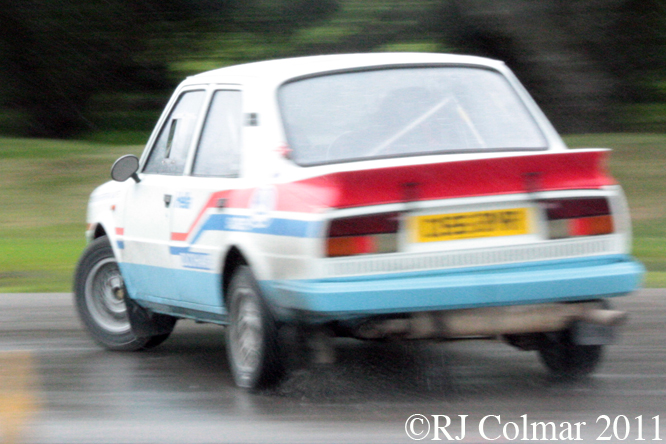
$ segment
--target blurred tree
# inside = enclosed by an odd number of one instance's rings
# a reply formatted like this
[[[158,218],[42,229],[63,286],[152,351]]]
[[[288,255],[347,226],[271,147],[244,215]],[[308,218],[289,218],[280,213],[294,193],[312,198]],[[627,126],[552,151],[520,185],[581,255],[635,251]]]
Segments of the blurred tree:
[[[264,35],[289,34],[298,27],[320,18],[335,9],[335,0],[107,0],[101,1],[79,0],[0,0],[0,54],[4,63],[0,65],[1,95],[5,106],[21,116],[17,130],[38,137],[69,137],[92,126],[86,111],[92,97],[100,92],[129,91],[153,91],[169,89],[173,86],[169,78],[169,64],[193,48],[192,43],[207,33],[223,34],[250,27]]]
[[[189,59],[177,67],[182,73],[253,60],[283,57],[324,54],[390,50],[440,50],[441,46],[437,41],[437,17],[433,14],[441,0],[417,0],[409,2],[398,0],[309,0],[292,1],[282,0],[247,0],[240,3],[233,13],[234,23],[224,23],[225,32],[211,32],[199,51],[191,53]]]
[[[0,0],[0,100],[3,106],[20,115],[21,130],[34,136],[67,137],[94,126],[90,105],[103,103],[98,98],[132,93],[143,98],[152,92],[167,95],[177,80],[190,73],[234,63],[296,55],[392,50],[446,50],[490,56],[508,62],[562,132],[583,132],[612,129],[618,120],[615,112],[625,103],[664,101],[658,87],[666,71],[666,8],[661,0],[417,0],[406,2],[399,0],[103,0]]]
[[[103,4],[81,0],[58,1],[54,0],[26,0],[19,2],[0,0],[0,53],[4,61],[0,68],[0,74],[5,90],[5,104],[21,114],[23,126],[20,130],[39,137],[67,137],[86,127],[88,123],[85,115],[86,105],[93,94],[101,90],[145,87],[154,88],[162,85],[164,67],[144,63],[136,57],[144,49],[139,18],[129,6],[130,2],[108,0]]]
[[[234,28],[238,31],[256,33],[268,37],[290,37],[300,28],[309,26],[326,17],[337,10],[338,5],[337,0],[293,0],[289,1],[281,0],[237,0],[234,5]]]
[[[437,42],[437,38],[441,33],[436,12],[441,0],[415,0],[408,2],[397,0],[340,0],[335,14],[321,27],[305,29],[299,40],[295,42],[293,52],[300,54],[348,53],[400,49],[424,49],[437,50],[444,47]]]
[[[660,86],[666,79],[666,7],[661,0],[540,0],[422,0],[407,2],[392,0],[338,0],[338,9],[320,26],[302,28],[291,38],[288,55],[355,52],[385,50],[444,50],[482,55],[503,60],[514,70],[559,129],[564,132],[588,132],[624,129],[626,105],[641,102],[664,102]]]
[[[443,0],[440,12],[443,39],[454,44],[461,51],[502,59],[515,71],[560,130],[566,132],[587,132],[619,129],[621,105],[638,101],[664,101],[655,87],[659,78],[663,80],[666,63],[666,10],[661,0],[590,0],[584,1],[546,0]]]

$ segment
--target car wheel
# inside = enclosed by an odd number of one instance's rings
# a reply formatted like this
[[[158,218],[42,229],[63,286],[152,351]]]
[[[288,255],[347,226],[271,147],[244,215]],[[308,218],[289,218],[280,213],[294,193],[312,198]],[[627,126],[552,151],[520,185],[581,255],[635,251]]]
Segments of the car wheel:
[[[170,332],[154,336],[138,337],[133,333],[125,304],[125,288],[121,273],[107,237],[103,236],[91,242],[84,252],[77,266],[74,285],[75,305],[81,320],[93,339],[103,346],[111,350],[132,351],[154,347],[166,340]]]
[[[570,379],[582,377],[592,373],[600,362],[602,357],[603,346],[599,345],[580,345],[576,344],[572,341],[570,329],[565,331],[550,333],[544,333],[538,345],[538,350],[542,361],[549,370],[555,376]]]
[[[227,330],[227,352],[232,373],[236,384],[241,387],[253,390],[272,386],[278,383],[284,374],[284,370],[278,338],[277,325],[267,304],[262,297],[257,283],[248,267],[242,266],[236,270],[229,287],[229,317],[230,323]]]

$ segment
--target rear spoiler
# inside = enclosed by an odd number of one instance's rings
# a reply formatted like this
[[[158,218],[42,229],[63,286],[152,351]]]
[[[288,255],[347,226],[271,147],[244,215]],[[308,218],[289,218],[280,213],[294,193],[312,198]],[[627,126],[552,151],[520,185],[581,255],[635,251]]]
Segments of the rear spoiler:
[[[293,202],[288,196],[303,196],[304,193],[319,201],[319,208],[343,208],[413,201],[511,194],[542,191],[585,189],[596,189],[617,183],[606,171],[605,164],[609,149],[586,149],[524,155],[511,155],[481,159],[464,160],[338,172],[290,183],[278,185],[280,200],[279,209],[283,211],[303,211],[302,203]]]

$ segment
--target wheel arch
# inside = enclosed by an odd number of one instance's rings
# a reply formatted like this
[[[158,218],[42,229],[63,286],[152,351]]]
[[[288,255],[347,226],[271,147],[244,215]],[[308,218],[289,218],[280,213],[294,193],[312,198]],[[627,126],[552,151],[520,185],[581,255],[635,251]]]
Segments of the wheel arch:
[[[107,225],[112,225],[107,221],[99,221],[90,224],[86,234],[88,243],[89,243],[101,237],[106,236],[110,243],[116,259],[120,258],[121,252],[119,248],[119,242],[117,233],[113,225],[110,227]]]
[[[226,296],[228,289],[234,274],[238,267],[243,266],[249,266],[249,263],[246,257],[237,246],[232,246],[228,251],[223,262],[222,275],[222,304],[228,309],[228,304],[229,302]]]
[[[107,236],[107,232],[105,228],[102,223],[95,223],[97,224],[93,224],[93,226],[91,230],[91,241],[103,236]]]
[[[122,247],[122,238],[123,230],[118,225],[123,219],[123,210],[120,204],[123,200],[125,192],[125,184],[111,181],[101,185],[93,191],[89,199],[88,203],[86,220],[87,224],[86,235],[87,241],[91,242],[103,236],[108,238],[115,256],[117,259],[121,259]]]

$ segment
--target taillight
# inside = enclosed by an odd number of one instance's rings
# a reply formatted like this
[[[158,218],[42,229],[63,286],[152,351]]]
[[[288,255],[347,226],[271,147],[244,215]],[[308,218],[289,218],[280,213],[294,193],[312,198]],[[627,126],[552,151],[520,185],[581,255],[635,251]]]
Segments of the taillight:
[[[569,199],[555,199],[543,201],[542,204],[546,210],[549,232],[549,238],[553,239],[580,236],[588,236],[609,234],[614,231],[613,220],[607,198],[571,198]]]
[[[394,252],[397,251],[397,235],[399,224],[399,213],[387,213],[383,214],[333,219],[330,224],[327,242],[327,256],[331,257]]]

